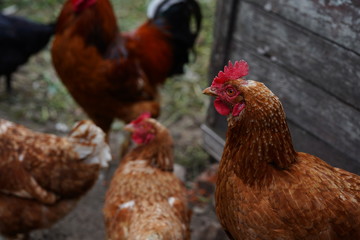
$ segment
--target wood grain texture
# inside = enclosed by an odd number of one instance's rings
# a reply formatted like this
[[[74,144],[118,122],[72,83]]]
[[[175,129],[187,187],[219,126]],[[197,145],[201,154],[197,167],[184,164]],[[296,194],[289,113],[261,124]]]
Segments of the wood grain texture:
[[[348,171],[353,173],[360,174],[360,163],[345,154],[337,149],[321,140],[321,139],[306,131],[298,125],[294,123],[288,119],[288,123],[291,133],[295,150],[301,152],[306,152],[320,158],[329,164],[335,167],[341,168]]]
[[[232,36],[232,42],[245,42],[256,48],[258,52],[271,58],[288,70],[298,75],[307,81],[327,91],[342,101],[359,110],[360,94],[360,83],[359,79],[360,75],[360,55],[355,53],[319,36],[305,28],[299,27],[298,25],[276,15],[268,12],[256,5],[243,2],[241,9],[238,13],[237,27]],[[358,34],[360,37],[360,30]]]
[[[248,2],[259,4],[261,8],[263,8],[272,13],[280,16],[311,31],[344,47],[360,54],[360,34],[360,1],[356,0],[352,1],[342,0],[337,1],[331,0],[311,0],[305,1],[283,0],[248,0]]]
[[[221,21],[215,21],[214,26],[214,41],[212,49],[211,63],[210,61],[211,66],[209,70],[210,79],[211,78],[217,75],[217,69],[221,68],[227,61],[226,57],[228,49],[228,43],[230,39],[234,26],[234,18],[236,17],[237,9],[239,5],[239,1],[233,0],[227,0],[223,1],[217,1],[216,12],[216,19],[221,19]]]

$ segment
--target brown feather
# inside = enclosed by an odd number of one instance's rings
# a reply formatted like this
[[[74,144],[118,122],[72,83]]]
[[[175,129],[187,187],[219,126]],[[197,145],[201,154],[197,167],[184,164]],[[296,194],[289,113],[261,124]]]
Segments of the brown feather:
[[[1,147],[0,154],[0,233],[6,235],[15,235],[19,233],[27,233],[32,230],[49,226],[68,213],[75,205],[78,199],[90,189],[97,179],[100,167],[106,165],[111,158],[109,148],[105,141],[105,134],[90,121],[83,121],[77,124],[71,132],[68,137],[60,137],[31,131],[23,126],[0,119],[0,143]]]

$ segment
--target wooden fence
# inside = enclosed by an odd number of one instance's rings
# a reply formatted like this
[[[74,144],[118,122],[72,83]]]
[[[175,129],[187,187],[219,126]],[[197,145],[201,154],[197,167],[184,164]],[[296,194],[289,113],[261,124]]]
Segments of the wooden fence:
[[[313,154],[333,165],[360,174],[360,0],[334,0],[240,0],[217,0],[217,6],[214,33],[215,37],[212,52],[210,68],[210,82],[229,60],[246,60],[250,66],[250,75],[246,78],[263,82],[280,98],[285,110],[296,150]],[[204,145],[208,152],[216,159],[220,159],[224,140],[227,123],[225,118],[217,114],[211,104],[209,109],[207,121],[202,127],[204,134]]]

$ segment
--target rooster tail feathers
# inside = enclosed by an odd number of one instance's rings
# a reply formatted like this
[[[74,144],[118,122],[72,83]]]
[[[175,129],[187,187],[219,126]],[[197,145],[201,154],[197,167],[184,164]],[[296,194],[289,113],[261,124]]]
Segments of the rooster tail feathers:
[[[175,63],[173,68],[171,74],[178,74],[183,73],[183,65],[189,62],[189,53],[193,48],[196,39],[200,31],[202,18],[200,7],[196,0],[154,0],[149,4],[147,13],[150,20],[152,18],[153,23],[165,31],[169,32],[172,37],[172,42],[174,54],[174,59]]]
[[[189,47],[193,47],[196,37],[198,36],[201,26],[202,15],[201,14],[200,7],[196,1],[197,0],[154,0],[149,4],[147,14],[150,19],[153,19],[158,26],[163,27],[169,30],[176,38],[180,38],[182,41],[187,42]],[[192,30],[192,22],[194,18],[195,24],[195,29]]]
[[[91,164],[98,164],[102,167],[107,167],[109,162],[112,159],[109,146],[106,142],[106,136],[104,132],[92,122],[88,120],[84,120],[75,124],[73,128],[69,134],[69,140],[73,145],[73,149],[78,155],[80,159],[84,159],[85,162]]]

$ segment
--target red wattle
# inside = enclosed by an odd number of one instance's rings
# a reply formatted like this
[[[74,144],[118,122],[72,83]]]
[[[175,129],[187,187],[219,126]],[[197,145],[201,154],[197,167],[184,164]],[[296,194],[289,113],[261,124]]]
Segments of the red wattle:
[[[239,115],[245,107],[245,104],[243,103],[239,103],[235,105],[232,112],[232,115],[235,117]]]
[[[231,110],[220,98],[216,98],[214,102],[214,106],[217,112],[222,115],[226,116],[229,115]]]

